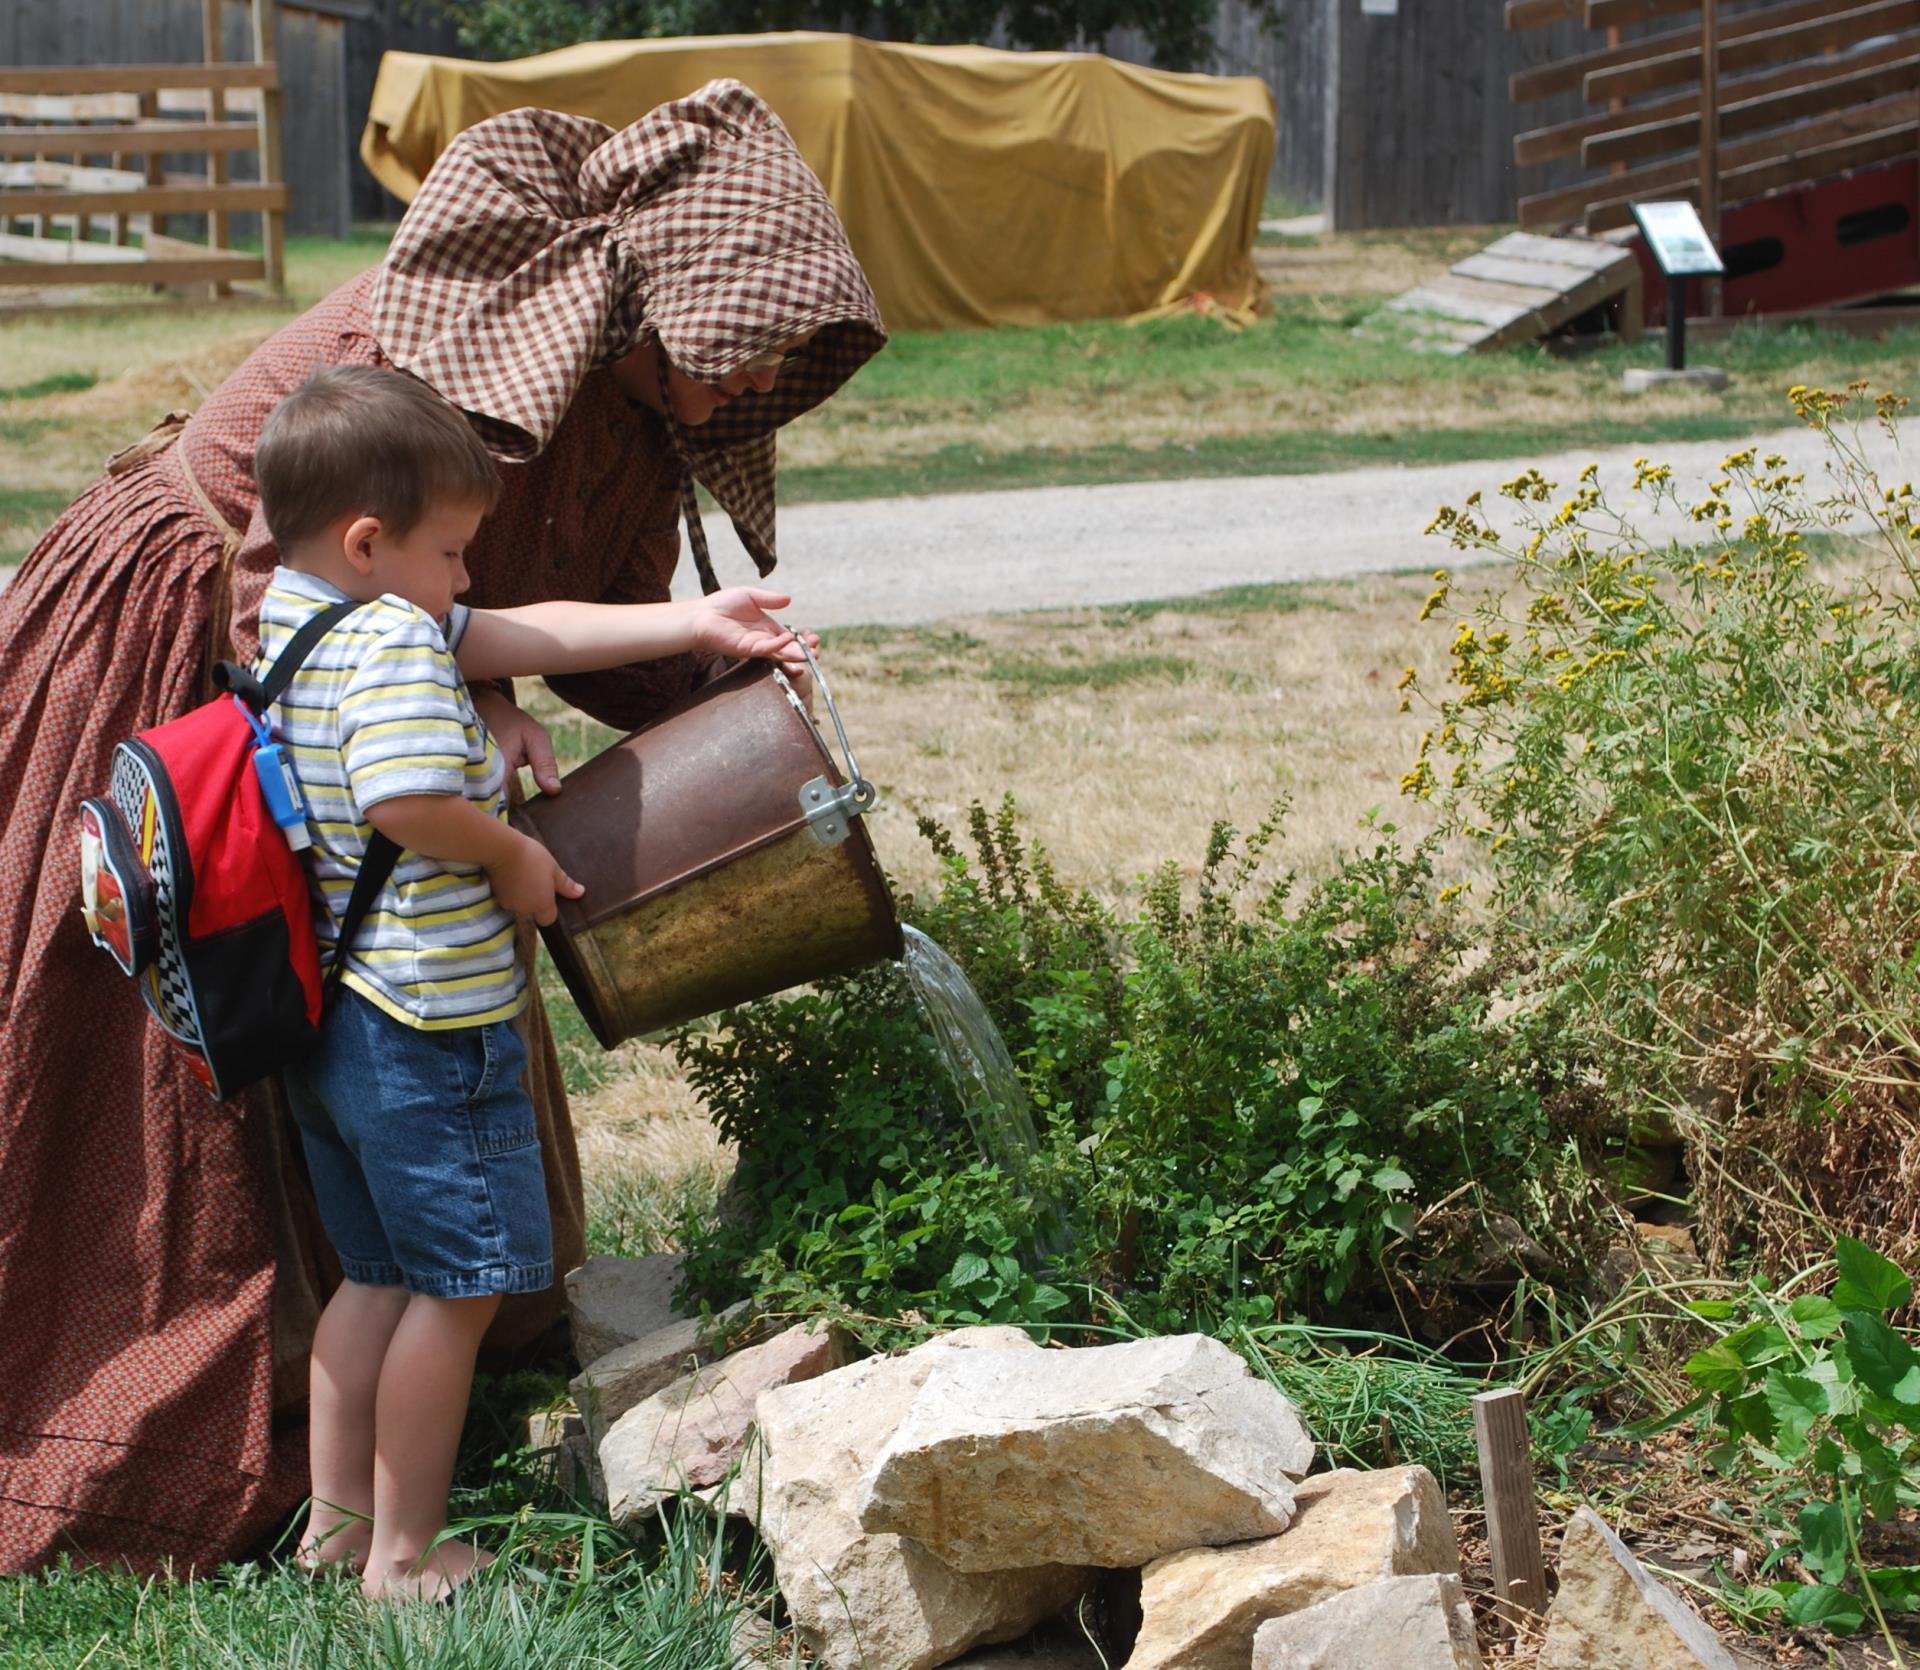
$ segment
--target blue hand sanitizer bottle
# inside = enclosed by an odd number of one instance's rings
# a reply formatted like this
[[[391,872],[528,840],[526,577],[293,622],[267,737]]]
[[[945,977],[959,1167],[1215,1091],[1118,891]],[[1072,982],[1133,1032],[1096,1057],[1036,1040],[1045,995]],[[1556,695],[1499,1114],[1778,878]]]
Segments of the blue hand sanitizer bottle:
[[[273,740],[270,727],[262,716],[257,715],[236,695],[235,704],[247,719],[255,737],[252,760],[266,805],[290,848],[297,852],[311,847],[311,835],[307,826],[308,808],[304,793],[283,745]]]

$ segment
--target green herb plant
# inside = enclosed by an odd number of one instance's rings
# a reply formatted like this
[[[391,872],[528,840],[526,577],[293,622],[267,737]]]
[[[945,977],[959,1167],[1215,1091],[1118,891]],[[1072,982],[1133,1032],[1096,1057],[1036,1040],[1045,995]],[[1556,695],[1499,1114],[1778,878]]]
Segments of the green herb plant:
[[[1892,1524],[1902,1507],[1920,1506],[1920,1355],[1889,1318],[1912,1303],[1912,1282],[1895,1264],[1857,1240],[1841,1237],[1834,1248],[1839,1277],[1827,1295],[1754,1285],[1739,1299],[1698,1301],[1690,1307],[1700,1318],[1733,1326],[1687,1361],[1685,1373],[1703,1394],[1690,1409],[1705,1410],[1712,1467],[1754,1490],[1752,1509],[1775,1534],[1775,1547],[1743,1598],[1753,1611],[1779,1611],[1794,1625],[1818,1623],[1839,1634],[1854,1633],[1871,1617],[1886,1636],[1886,1613],[1920,1608],[1920,1566],[1875,1566],[1869,1554],[1876,1526]]]
[[[1545,1097],[1572,1073],[1540,1009],[1496,1019],[1497,969],[1474,956],[1468,925],[1439,902],[1426,848],[1403,849],[1388,826],[1312,887],[1262,875],[1281,814],[1244,838],[1219,826],[1192,878],[1170,864],[1148,880],[1139,914],[1128,921],[1058,880],[1009,805],[970,816],[970,853],[939,827],[924,826],[947,870],[933,896],[905,901],[904,913],[960,961],[1007,1041],[1042,1136],[1036,1154],[995,1164],[972,1148],[968,1110],[941,1074],[901,976],[879,968],[738,1011],[677,1044],[692,1081],[740,1157],[735,1182],[714,1221],[687,1223],[685,1276],[692,1296],[718,1306],[753,1291],[783,1308],[833,1307],[874,1337],[940,1323],[994,1321],[1044,1328],[1127,1315],[1141,1331],[1213,1330],[1225,1338],[1278,1321],[1398,1322],[1423,1285],[1393,1278],[1396,1260],[1443,1267],[1450,1245],[1473,1242],[1483,1209],[1530,1215],[1533,1183],[1559,1163]]]

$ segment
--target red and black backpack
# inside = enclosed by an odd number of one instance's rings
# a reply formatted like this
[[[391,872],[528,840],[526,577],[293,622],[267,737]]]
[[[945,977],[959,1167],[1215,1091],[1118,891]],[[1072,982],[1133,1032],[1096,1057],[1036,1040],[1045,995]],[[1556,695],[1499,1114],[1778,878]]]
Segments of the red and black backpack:
[[[304,801],[281,746],[273,740],[265,717],[321,637],[361,605],[346,601],[321,610],[299,629],[263,680],[230,662],[217,663],[213,681],[221,696],[115,747],[109,793],[82,803],[82,910],[89,933],[137,982],[155,1020],[215,1099],[227,1098],[300,1056],[313,1046],[325,1001],[338,981],[348,947],[399,857],[397,845],[376,833],[356,877],[331,969],[323,978],[301,850],[308,844]]]

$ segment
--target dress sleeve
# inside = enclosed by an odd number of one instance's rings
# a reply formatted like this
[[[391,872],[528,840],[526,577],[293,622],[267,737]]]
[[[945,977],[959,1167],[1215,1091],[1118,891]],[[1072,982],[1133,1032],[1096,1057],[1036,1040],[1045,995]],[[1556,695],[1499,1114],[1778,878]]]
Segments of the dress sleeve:
[[[550,677],[546,682],[562,699],[596,719],[623,731],[635,729],[651,720],[693,688],[707,658],[685,655],[592,673]],[[679,550],[678,526],[635,539],[631,563],[595,599],[610,604],[660,603],[670,595],[665,577],[671,575]]]

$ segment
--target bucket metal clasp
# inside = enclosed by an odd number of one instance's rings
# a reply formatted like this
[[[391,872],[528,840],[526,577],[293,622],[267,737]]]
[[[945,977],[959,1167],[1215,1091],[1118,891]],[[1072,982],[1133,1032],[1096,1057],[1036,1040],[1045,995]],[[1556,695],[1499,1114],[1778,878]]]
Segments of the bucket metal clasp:
[[[805,638],[796,630],[793,637],[807,659],[812,681],[827,709],[845,761],[845,783],[835,785],[825,773],[807,781],[799,791],[799,807],[810,829],[822,845],[836,845],[848,838],[852,819],[871,809],[878,799],[876,786],[861,775],[855,754],[819,663]],[[775,672],[790,699],[819,736],[819,726],[783,672]]]

